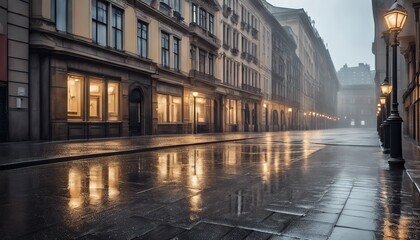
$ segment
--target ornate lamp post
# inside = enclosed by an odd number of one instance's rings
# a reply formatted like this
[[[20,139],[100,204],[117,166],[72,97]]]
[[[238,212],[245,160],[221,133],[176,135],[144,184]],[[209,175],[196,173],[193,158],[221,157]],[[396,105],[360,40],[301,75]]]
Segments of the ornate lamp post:
[[[193,111],[194,109],[194,125],[193,129],[194,129],[193,133],[196,134],[197,134],[197,126],[196,111],[196,97],[198,96],[198,92],[192,92],[192,94],[194,98],[194,104],[193,109],[194,107]]]
[[[399,114],[398,109],[398,102],[397,95],[398,91],[397,72],[397,48],[399,44],[397,37],[399,32],[402,30],[406,21],[408,15],[407,12],[401,4],[396,1],[391,7],[385,14],[384,17],[389,31],[393,37],[393,41],[392,45],[393,49],[392,80],[392,109],[390,114],[387,120],[390,125],[390,157],[388,161],[390,167],[404,168],[404,164],[405,162],[402,156],[402,134],[401,127],[402,119]]]

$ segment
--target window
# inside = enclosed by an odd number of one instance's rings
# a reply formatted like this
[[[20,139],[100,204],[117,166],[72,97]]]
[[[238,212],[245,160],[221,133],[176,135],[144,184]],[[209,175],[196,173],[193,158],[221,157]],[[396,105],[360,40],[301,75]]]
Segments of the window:
[[[158,123],[172,123],[181,122],[181,97],[169,95],[162,94],[158,94]]]
[[[68,101],[67,102],[67,114],[69,119],[77,119],[82,120],[82,106],[83,94],[82,96],[83,89],[82,87],[84,83],[83,82],[83,78],[84,77],[68,75],[67,86],[67,92],[67,97]]]
[[[119,84],[116,82],[110,82],[109,81],[107,90],[108,96],[108,120],[119,120]]]
[[[207,19],[206,21],[207,12],[204,9],[200,8],[199,11],[199,23],[200,27],[204,28],[202,29],[207,29],[206,23]]]
[[[169,34],[162,32],[161,35],[161,64],[165,67],[169,67]]]
[[[106,46],[107,42],[107,8],[106,3],[103,2],[99,0],[92,0],[92,38],[94,42],[100,44],[98,45]]]
[[[137,43],[138,53],[140,57],[144,58],[148,58],[148,25],[145,23],[141,21],[138,21],[137,28]]]
[[[238,49],[238,40],[239,34],[235,29],[233,32],[233,49]]]
[[[116,121],[120,120],[120,83],[116,81],[107,81],[106,79],[87,77],[89,76],[77,76],[73,74],[69,74],[67,78],[67,114],[68,120],[85,121]],[[84,86],[86,86],[88,90],[84,90]],[[87,79],[87,84],[85,85],[85,79]]]
[[[102,120],[102,113],[103,97],[102,99],[103,93],[103,81],[99,79],[90,79],[89,84],[89,120]]]
[[[208,29],[209,33],[214,34],[214,17],[213,15],[209,13],[209,24]]]
[[[206,64],[205,62],[206,56],[206,52],[200,49],[199,52],[199,72],[204,73],[205,73],[205,68]]]
[[[67,30],[67,0],[52,0],[51,3],[51,12],[52,20],[56,22],[56,30],[66,32]]]
[[[115,49],[122,50],[122,43],[123,39],[122,32],[122,24],[123,12],[120,10],[116,8],[112,8],[112,30],[113,46]]]
[[[174,11],[179,12],[180,14],[181,10],[181,1],[179,0],[173,0],[173,7]]]
[[[214,55],[210,54],[209,55],[209,74],[210,76],[214,76]]]
[[[192,5],[192,22],[197,23],[198,21],[198,9],[197,5],[193,4]]]
[[[173,52],[174,56],[174,69],[178,71],[180,70],[180,55],[179,57],[180,49],[180,39],[174,37],[174,48]]]

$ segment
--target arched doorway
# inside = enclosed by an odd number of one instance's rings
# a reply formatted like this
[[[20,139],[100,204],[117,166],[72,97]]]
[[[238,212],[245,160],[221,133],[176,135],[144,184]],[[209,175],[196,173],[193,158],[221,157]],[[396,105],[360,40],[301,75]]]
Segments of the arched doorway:
[[[144,121],[144,97],[142,92],[140,88],[136,88],[132,90],[131,91],[129,95],[129,132],[130,136],[133,136],[144,135],[145,132],[144,127],[145,126]]]
[[[273,131],[278,131],[280,130],[279,123],[279,117],[278,112],[279,111],[275,110],[273,112]]]
[[[249,106],[248,104],[245,104],[245,115],[244,126],[244,130],[245,132],[249,132],[250,117],[250,113]]]

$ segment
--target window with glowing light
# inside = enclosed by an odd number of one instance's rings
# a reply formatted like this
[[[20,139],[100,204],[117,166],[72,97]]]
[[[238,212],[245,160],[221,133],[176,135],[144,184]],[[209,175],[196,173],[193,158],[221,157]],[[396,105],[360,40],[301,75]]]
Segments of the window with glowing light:
[[[181,109],[182,111],[181,102],[181,97],[173,96],[172,95],[158,94],[158,123],[172,123],[181,122]]]
[[[89,83],[89,120],[102,120],[102,114],[103,96],[102,98],[103,90],[103,81],[96,79],[91,79]]]
[[[74,76],[70,75],[69,74],[67,83],[68,85],[67,106],[67,114],[69,118],[74,119],[82,119],[82,99],[83,101],[82,95],[83,77],[79,76]]]
[[[108,120],[112,121],[113,120],[119,120],[119,84],[116,82],[109,82],[108,85],[108,110]]]
[[[110,81],[105,79],[95,78],[90,78],[87,76],[69,74],[67,78],[67,114],[68,120],[75,121],[120,121],[120,83],[115,81]],[[84,83],[86,79],[87,84]]]

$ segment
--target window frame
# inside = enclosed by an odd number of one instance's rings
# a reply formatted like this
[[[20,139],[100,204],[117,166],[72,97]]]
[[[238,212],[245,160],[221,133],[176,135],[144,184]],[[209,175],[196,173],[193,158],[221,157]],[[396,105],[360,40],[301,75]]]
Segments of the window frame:
[[[140,57],[144,58],[148,58],[149,55],[148,44],[149,25],[147,23],[140,20],[138,20],[137,25],[137,52]],[[144,47],[145,49],[142,48]]]
[[[100,0],[92,0],[92,41],[102,46],[107,46],[108,42],[108,6],[107,2]],[[105,21],[105,22],[101,20],[98,20],[98,10],[99,8],[98,3],[103,4],[105,7],[103,17],[104,15]],[[98,26],[100,26],[104,27],[105,31],[105,37],[104,42],[101,40],[97,40],[99,39],[98,32],[99,34]]]
[[[180,71],[180,47],[181,39],[177,38],[178,37],[173,37],[173,55],[174,67],[173,65],[174,70],[179,71]]]
[[[124,39],[123,39],[124,19],[124,11],[119,8],[112,6],[112,27],[111,25],[112,30],[113,48],[117,49],[118,50],[123,50],[123,45]],[[120,17],[120,26],[116,26],[118,25],[118,17]],[[118,35],[120,35],[120,42],[118,42]]]
[[[170,35],[167,33],[163,31],[161,33],[161,66],[169,68],[170,66]]]

